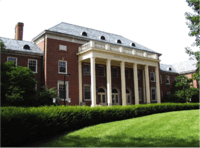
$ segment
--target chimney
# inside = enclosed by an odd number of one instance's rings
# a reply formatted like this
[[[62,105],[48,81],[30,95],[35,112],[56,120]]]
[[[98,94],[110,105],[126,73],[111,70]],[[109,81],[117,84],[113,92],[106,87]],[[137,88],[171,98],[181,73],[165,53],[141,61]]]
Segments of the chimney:
[[[18,22],[15,27],[15,39],[18,40],[22,40],[23,38],[23,28],[24,24],[20,22]]]

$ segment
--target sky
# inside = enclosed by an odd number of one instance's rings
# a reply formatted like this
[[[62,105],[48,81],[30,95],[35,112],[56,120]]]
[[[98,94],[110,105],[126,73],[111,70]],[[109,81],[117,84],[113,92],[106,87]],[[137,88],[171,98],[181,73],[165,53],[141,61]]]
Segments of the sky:
[[[189,59],[189,55],[185,53],[185,47],[190,47],[195,51],[199,50],[199,48],[190,46],[195,42],[195,37],[190,37],[188,34],[190,30],[186,24],[185,12],[190,12],[195,14],[191,7],[190,8],[185,0],[0,0],[0,12],[1,16],[0,27],[0,37],[10,38],[14,39],[15,31],[15,25],[19,22],[24,22],[23,40],[30,41],[41,32],[54,26],[62,22],[68,23],[85,27],[120,35],[157,52],[162,54],[159,61],[164,64],[172,64],[188,60]]]

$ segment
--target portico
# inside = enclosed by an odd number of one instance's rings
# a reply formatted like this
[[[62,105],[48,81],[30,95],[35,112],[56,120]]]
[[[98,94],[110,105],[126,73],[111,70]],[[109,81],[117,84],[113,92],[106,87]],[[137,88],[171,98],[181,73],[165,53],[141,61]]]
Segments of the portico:
[[[77,54],[79,57],[79,104],[83,102],[82,91],[82,62],[86,62],[90,63],[91,86],[91,107],[96,106],[96,81],[95,64],[101,64],[106,65],[106,81],[107,83],[106,98],[108,106],[112,106],[112,87],[111,66],[116,66],[120,67],[121,79],[121,95],[122,105],[127,105],[127,100],[126,89],[125,68],[129,68],[133,69],[134,85],[135,104],[139,104],[138,78],[137,71],[139,67],[144,71],[145,75],[144,79],[145,87],[144,95],[147,101],[145,102],[150,103],[150,94],[149,71],[149,66],[155,67],[156,95],[157,99],[157,103],[160,103],[160,95],[159,74],[159,70],[158,66],[159,60],[157,54],[139,50],[133,48],[129,48],[108,44],[100,43],[95,41],[91,41],[79,47],[79,51]]]

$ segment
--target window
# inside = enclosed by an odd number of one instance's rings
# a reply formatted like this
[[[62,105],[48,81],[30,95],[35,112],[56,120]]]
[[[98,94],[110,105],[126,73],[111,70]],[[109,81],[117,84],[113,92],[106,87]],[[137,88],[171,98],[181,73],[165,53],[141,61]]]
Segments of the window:
[[[58,87],[58,92],[59,100],[60,98],[63,102],[65,96],[64,85],[64,81],[60,81],[60,79],[57,84],[58,85],[57,89]],[[66,98],[66,102],[69,97],[69,94],[68,89],[69,91],[68,87],[69,89],[69,81],[65,81],[65,88],[66,92],[66,96],[65,100]]]
[[[128,79],[129,77],[129,70],[127,70],[129,69],[125,70],[125,78]]]
[[[151,87],[151,95],[152,101],[156,101],[157,100],[156,93],[156,88],[155,87]]]
[[[166,84],[170,84],[170,76],[166,76]]]
[[[177,80],[175,76],[173,77],[174,81],[178,81]]]
[[[117,40],[117,43],[121,44],[121,40]]]
[[[24,45],[24,47],[23,48],[27,50],[30,50],[30,46],[28,45]]]
[[[154,72],[150,72],[150,78],[151,82],[155,82],[155,73]]]
[[[28,59],[28,67],[34,72],[32,73],[37,73],[37,60]]]
[[[63,45],[59,45],[59,50],[62,50],[67,51],[67,46]]]
[[[131,43],[131,46],[135,47],[135,44],[133,43]]]
[[[90,64],[84,64],[84,75],[90,75]]]
[[[140,80],[140,72],[141,71],[137,70],[138,80]]]
[[[105,40],[105,37],[103,36],[100,37],[101,40]]]
[[[160,82],[162,85],[162,75],[160,75]]]
[[[91,89],[90,85],[85,85],[84,88],[84,99],[89,100],[91,100]]]
[[[82,32],[82,36],[87,36],[87,33],[86,32]]]
[[[14,61],[15,62],[15,66],[17,66],[17,58],[15,57],[7,57],[7,61],[9,62],[10,61]]]
[[[117,78],[117,68],[112,68],[112,76],[113,78]]]
[[[99,75],[100,77],[104,77],[105,75],[105,70],[104,66],[99,66]]]
[[[57,72],[62,73],[67,73],[67,62],[65,61],[59,61],[59,67],[58,65],[59,70],[58,68],[59,71]]]
[[[139,101],[142,101],[141,88],[140,86],[138,89],[139,97]]]
[[[161,98],[163,98],[163,91],[161,91]]]

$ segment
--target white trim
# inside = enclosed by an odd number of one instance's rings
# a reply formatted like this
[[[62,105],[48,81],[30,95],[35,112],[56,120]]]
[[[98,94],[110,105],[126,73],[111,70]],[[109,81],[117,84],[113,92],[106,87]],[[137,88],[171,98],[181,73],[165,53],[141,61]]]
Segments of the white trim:
[[[67,61],[61,60],[59,60],[58,61],[58,73],[61,74],[67,74],[67,65]],[[66,63],[66,72],[64,73],[65,72],[60,72],[59,70],[60,66],[59,68],[59,62],[61,62],[59,61],[64,62]]]
[[[69,97],[69,81],[65,81],[66,89],[66,102]],[[59,99],[59,84],[60,84],[64,85],[64,81],[58,80],[57,83],[58,97]],[[64,101],[64,99],[61,99],[59,100]]]
[[[150,72],[150,80],[151,82],[155,82],[155,73],[154,72]],[[151,73],[153,73],[153,76],[154,80],[151,80]]]
[[[67,46],[65,45],[59,45],[59,50],[62,50],[67,51]]]
[[[157,96],[156,87],[151,87],[151,101],[157,101]],[[152,99],[152,92],[153,88],[155,91],[155,100]]]
[[[28,69],[29,67],[29,60],[36,61],[36,72],[32,72],[34,73],[37,73],[38,71],[37,72],[38,67],[37,64],[37,60],[35,59],[28,59]]]
[[[85,86],[88,87],[90,87],[90,95],[91,93],[91,85],[89,84],[84,84],[84,101],[92,101],[92,99],[85,99]],[[91,95],[90,96],[91,98]]]
[[[17,57],[15,57],[7,56],[7,61],[8,63],[8,58],[16,58],[16,63],[15,64],[17,67]]]

